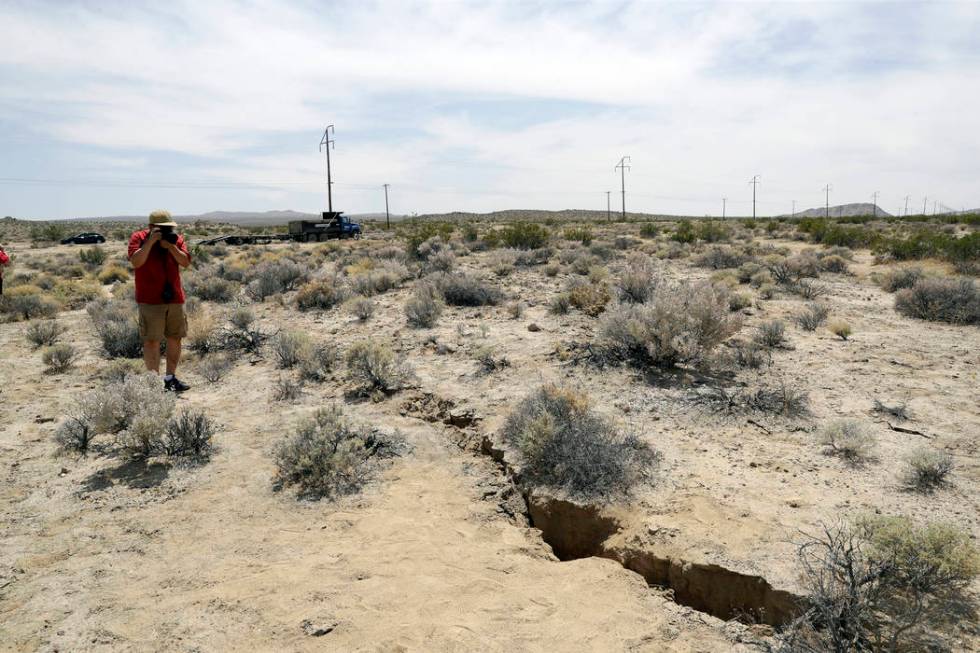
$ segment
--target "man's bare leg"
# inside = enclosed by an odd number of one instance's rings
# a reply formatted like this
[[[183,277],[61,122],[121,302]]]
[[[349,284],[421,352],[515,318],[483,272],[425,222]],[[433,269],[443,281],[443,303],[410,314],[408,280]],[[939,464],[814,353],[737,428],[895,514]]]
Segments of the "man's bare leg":
[[[175,375],[175,373],[181,357],[181,338],[172,338],[168,337],[166,340],[166,375]],[[158,360],[159,362],[159,353]]]
[[[159,373],[160,357],[160,341],[148,340],[143,342],[143,358],[147,370],[154,373]],[[168,347],[168,361],[170,356],[169,351],[169,344]]]

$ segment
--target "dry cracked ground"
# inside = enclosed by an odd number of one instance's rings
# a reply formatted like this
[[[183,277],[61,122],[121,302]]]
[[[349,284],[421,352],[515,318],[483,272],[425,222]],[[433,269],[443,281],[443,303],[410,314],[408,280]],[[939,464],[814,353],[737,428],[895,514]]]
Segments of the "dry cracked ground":
[[[214,453],[204,465],[124,458],[105,449],[82,456],[59,453],[52,435],[76,398],[101,385],[107,361],[85,309],[64,310],[57,316],[80,355],[69,372],[50,374],[26,338],[27,321],[0,323],[0,648],[5,650],[672,651],[767,650],[773,631],[803,592],[795,550],[802,537],[836,520],[865,512],[950,521],[980,535],[978,370],[980,329],[902,318],[870,276],[880,270],[867,251],[857,251],[848,273],[821,274],[831,317],[848,322],[853,332],[845,341],[823,327],[805,332],[793,322],[807,302],[783,291],[766,300],[750,287],[737,339],[750,340],[764,321],[785,320],[786,342],[771,351],[772,367],[720,377],[687,367],[668,372],[593,364],[586,354],[597,320],[577,310],[555,315],[550,304],[578,276],[570,263],[546,274],[544,265],[501,270],[498,250],[467,252],[458,242],[454,274],[469,273],[497,286],[507,298],[495,306],[446,308],[432,329],[408,327],[403,309],[417,281],[408,279],[372,298],[375,313],[363,322],[344,307],[300,312],[291,292],[248,304],[263,332],[298,331],[343,349],[362,339],[384,339],[415,374],[408,388],[374,398],[354,396],[342,364],[322,383],[305,383],[296,399],[276,401],[273,390],[283,376],[268,348],[236,355],[230,372],[213,384],[201,377],[201,356],[187,354],[181,376],[193,386],[177,406],[201,408],[219,424]],[[517,402],[546,383],[573,388],[586,395],[597,412],[655,447],[663,456],[650,478],[625,499],[592,506],[515,488],[499,431]],[[405,451],[377,470],[360,493],[333,500],[299,501],[291,490],[275,491],[273,449],[318,407],[337,405],[350,420],[401,437]],[[251,247],[244,259],[292,255],[320,274],[340,270],[351,257],[403,243],[382,233],[353,244]],[[898,474],[910,451],[923,445],[952,454],[952,482],[930,494],[904,490]],[[829,454],[815,439],[821,428],[838,417],[862,421],[877,443],[873,454],[859,465]],[[734,408],[733,390],[761,384],[795,388],[808,397],[808,411],[791,416]],[[662,239],[631,242],[631,253],[650,257],[664,279],[702,279],[713,274],[686,257],[666,258]],[[59,256],[76,257],[75,249],[18,244],[15,274],[40,275]],[[950,636],[953,650],[977,650],[977,624],[968,618]],[[611,248],[595,262],[613,280],[629,266],[627,252]],[[192,322],[206,311],[223,320],[235,303],[196,306]],[[906,421],[874,410],[875,401],[906,406]],[[476,359],[489,349],[500,365],[489,371]],[[797,241],[776,240],[792,254],[809,247]],[[558,242],[554,262],[578,243]]]

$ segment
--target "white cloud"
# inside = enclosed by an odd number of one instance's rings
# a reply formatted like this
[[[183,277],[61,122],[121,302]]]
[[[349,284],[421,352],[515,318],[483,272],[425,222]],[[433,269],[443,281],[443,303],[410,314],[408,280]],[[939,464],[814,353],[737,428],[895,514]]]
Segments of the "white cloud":
[[[271,202],[311,201],[322,184],[322,161],[313,148],[325,121],[338,124],[337,194],[347,193],[353,211],[377,209],[375,187],[390,181],[402,204],[420,211],[538,207],[605,206],[604,191],[618,188],[612,166],[624,153],[635,160],[628,182],[637,209],[698,214],[715,210],[725,195],[736,210],[745,210],[750,175],[762,172],[764,211],[785,211],[794,197],[804,205],[819,203],[819,187],[831,180],[839,201],[860,201],[880,189],[893,211],[906,193],[940,195],[950,204],[980,204],[975,195],[980,118],[972,109],[980,99],[979,47],[970,39],[980,22],[978,5],[732,4],[529,5],[524,3],[338,4],[189,2],[170,5],[29,4],[0,6],[5,45],[0,60],[0,120],[80,148],[95,173],[119,174],[111,161],[152,157],[157,152],[179,157],[179,164],[160,173],[169,180],[206,178],[271,187],[240,196],[260,208]],[[492,98],[503,115],[535,101],[558,101],[551,113],[504,128],[475,101]],[[70,176],[75,171],[52,159],[47,176]],[[293,134],[309,132],[309,148],[298,152]],[[386,138],[395,128],[413,130],[415,135]],[[15,207],[35,199],[17,190]]]

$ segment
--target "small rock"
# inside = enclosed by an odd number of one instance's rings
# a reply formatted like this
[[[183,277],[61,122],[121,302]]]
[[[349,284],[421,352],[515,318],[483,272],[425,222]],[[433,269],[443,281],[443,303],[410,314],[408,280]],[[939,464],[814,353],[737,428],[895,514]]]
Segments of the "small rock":
[[[313,620],[307,619],[302,622],[301,626],[306,634],[313,637],[319,637],[327,634],[331,632],[337,627],[339,622],[332,618],[321,618]]]
[[[69,473],[69,471],[67,468],[63,467],[62,467],[60,471],[59,476],[63,477]]]
[[[792,498],[787,500],[787,505],[792,508],[799,508],[801,505],[801,500],[797,498]]]
[[[527,326],[528,331],[533,332],[538,332],[542,329],[535,323],[532,323]]]

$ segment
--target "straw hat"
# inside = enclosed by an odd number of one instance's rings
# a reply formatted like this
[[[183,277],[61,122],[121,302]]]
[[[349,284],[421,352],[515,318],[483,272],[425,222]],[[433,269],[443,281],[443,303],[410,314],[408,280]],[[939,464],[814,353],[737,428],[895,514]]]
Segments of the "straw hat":
[[[169,211],[163,210],[155,210],[149,216],[149,224],[152,226],[167,226],[174,227],[178,226],[176,222],[174,222]]]

